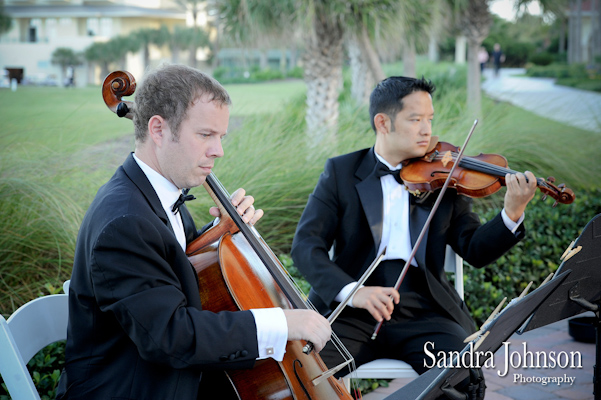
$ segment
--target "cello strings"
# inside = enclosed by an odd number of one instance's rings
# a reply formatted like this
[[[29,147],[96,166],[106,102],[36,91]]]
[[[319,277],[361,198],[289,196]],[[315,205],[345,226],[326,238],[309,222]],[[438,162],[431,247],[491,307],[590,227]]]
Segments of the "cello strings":
[[[304,293],[298,284],[271,250],[258,231],[254,226],[248,223],[244,223],[246,225],[258,241],[258,242],[263,248],[273,264],[277,267],[280,267],[285,273],[283,274],[290,286],[296,293],[298,297],[303,299],[308,309],[318,312],[317,308],[313,304]],[[331,340],[336,349],[342,356],[345,361],[353,360],[349,365],[349,370],[352,374],[356,369],[354,359],[348,350],[337,335],[332,331]],[[215,182],[218,185],[221,192],[231,199],[231,196],[222,183],[212,174]]]

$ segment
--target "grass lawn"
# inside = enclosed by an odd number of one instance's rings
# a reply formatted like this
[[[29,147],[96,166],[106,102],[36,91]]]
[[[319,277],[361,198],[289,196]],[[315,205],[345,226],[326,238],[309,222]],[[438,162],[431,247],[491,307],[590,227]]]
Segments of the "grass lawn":
[[[53,87],[19,87],[15,93],[7,89],[0,89],[0,111],[3,124],[0,133],[0,144],[2,148],[27,154],[39,150],[66,153],[72,153],[88,146],[106,142],[112,139],[120,138],[129,133],[133,133],[133,126],[131,121],[119,118],[108,109],[103,101],[100,87],[69,89]],[[305,93],[305,85],[300,79],[267,83],[226,85],[232,99],[231,117],[238,117],[277,111],[290,99]]]

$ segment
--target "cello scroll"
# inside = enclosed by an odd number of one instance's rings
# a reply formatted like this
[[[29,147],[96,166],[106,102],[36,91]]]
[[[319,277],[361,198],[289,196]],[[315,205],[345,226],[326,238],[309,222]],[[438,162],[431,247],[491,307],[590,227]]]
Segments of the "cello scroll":
[[[102,88],[102,92],[103,98],[108,108],[120,117],[124,117],[129,119],[133,119],[133,111],[134,103],[131,101],[124,101],[120,99],[124,96],[130,96],[135,92],[136,84],[134,77],[128,71],[114,71],[105,78]]]

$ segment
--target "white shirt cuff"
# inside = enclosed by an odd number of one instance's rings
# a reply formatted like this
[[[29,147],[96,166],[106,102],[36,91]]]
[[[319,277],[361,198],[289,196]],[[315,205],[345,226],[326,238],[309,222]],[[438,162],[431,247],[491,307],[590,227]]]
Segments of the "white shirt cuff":
[[[513,233],[515,234],[516,231],[518,227],[523,221],[525,217],[525,213],[521,215],[521,216],[518,221],[519,222],[515,222],[508,217],[504,208],[501,213],[502,218],[506,227]]]
[[[341,289],[341,290],[335,298],[336,301],[341,302],[345,300],[348,296],[350,292],[354,289],[357,284],[357,282],[351,282]],[[351,298],[347,305],[348,306],[354,307],[353,304],[353,298]]]
[[[282,361],[285,354],[288,334],[287,321],[284,312],[281,308],[265,308],[263,309],[250,309],[254,317],[257,330],[257,337],[259,356],[257,359],[273,358],[277,361]]]

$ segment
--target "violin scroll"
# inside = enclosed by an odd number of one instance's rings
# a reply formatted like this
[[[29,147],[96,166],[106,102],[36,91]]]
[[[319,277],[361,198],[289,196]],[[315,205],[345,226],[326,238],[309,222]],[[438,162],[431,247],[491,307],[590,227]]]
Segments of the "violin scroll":
[[[114,112],[120,117],[125,117],[129,119],[133,119],[133,109],[134,103],[130,101],[124,101],[120,99],[124,96],[130,96],[135,92],[136,84],[134,77],[128,71],[114,71],[107,76],[103,82],[102,91],[103,99],[110,110]]]
[[[566,187],[564,183],[558,185],[554,185],[555,179],[554,177],[549,177],[545,180],[539,177],[537,185],[543,194],[543,200],[545,200],[547,196],[551,196],[555,201],[553,207],[557,206],[558,203],[566,204],[570,204],[574,201],[575,197],[574,192],[570,189]]]

